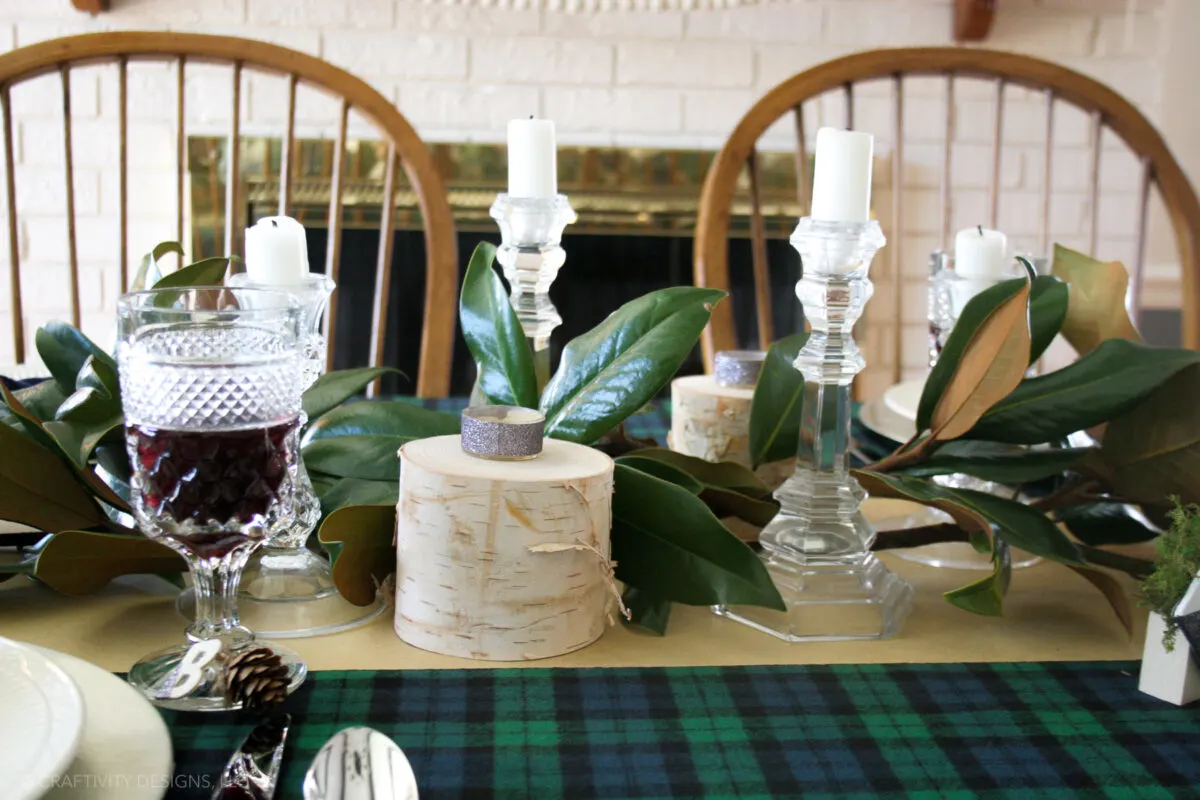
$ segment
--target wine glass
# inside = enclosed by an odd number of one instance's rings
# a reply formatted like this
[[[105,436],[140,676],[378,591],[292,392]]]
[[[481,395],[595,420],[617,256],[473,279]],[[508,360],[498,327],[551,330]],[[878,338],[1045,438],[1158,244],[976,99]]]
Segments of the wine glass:
[[[215,710],[239,707],[225,699],[224,663],[239,652],[259,644],[237,617],[236,596],[242,571],[251,553],[273,532],[291,524],[294,511],[302,375],[298,343],[300,311],[295,299],[285,293],[257,289],[199,288],[153,290],[123,295],[118,304],[119,343],[117,350],[128,453],[132,462],[131,503],[141,532],[184,556],[195,585],[197,616],[187,630],[187,643],[148,655],[131,668],[128,680],[158,705],[187,710]],[[271,645],[288,669],[289,690],[301,685],[307,670],[296,654]]]

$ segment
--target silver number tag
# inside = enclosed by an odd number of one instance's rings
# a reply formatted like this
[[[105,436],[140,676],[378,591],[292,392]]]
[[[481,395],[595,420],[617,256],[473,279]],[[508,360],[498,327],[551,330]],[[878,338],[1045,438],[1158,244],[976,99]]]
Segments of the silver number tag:
[[[217,639],[197,641],[190,647],[174,673],[174,681],[164,696],[169,699],[181,699],[187,696],[199,686],[204,676],[204,670],[222,651],[222,642]]]

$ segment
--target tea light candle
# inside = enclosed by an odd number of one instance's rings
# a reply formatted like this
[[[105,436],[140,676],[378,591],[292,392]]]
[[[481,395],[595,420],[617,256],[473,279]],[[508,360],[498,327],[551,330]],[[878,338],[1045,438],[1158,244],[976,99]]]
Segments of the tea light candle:
[[[530,118],[509,121],[507,131],[508,193],[511,197],[528,199],[551,198],[557,195],[556,144],[554,123],[550,120]]]
[[[817,131],[812,200],[810,216],[816,220],[835,222],[864,223],[869,220],[873,149],[873,138],[870,134],[824,127]]]
[[[306,237],[303,225],[290,216],[264,217],[245,231],[245,255],[246,271],[252,283],[261,286],[295,286],[304,282],[309,272]]]
[[[957,275],[964,278],[998,279],[1009,275],[1007,255],[1007,238],[1002,232],[977,226],[959,231],[955,239],[955,261],[954,268]]]
[[[463,410],[461,418],[461,447],[464,452],[482,458],[500,460],[524,460],[534,458],[543,450],[545,416],[540,411],[517,406],[472,406]]]

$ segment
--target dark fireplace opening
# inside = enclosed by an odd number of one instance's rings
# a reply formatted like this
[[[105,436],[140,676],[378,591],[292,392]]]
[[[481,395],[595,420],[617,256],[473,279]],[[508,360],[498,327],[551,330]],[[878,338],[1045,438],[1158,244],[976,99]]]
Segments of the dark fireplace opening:
[[[564,322],[553,334],[554,363],[566,342],[595,326],[624,303],[655,289],[692,284],[692,236],[571,233],[569,228],[562,242],[568,256],[550,292]],[[384,394],[414,394],[424,314],[425,250],[422,232],[405,230],[395,232],[384,364],[398,368],[408,377],[388,376],[383,381]],[[375,280],[379,238],[376,230],[344,229],[342,237],[334,366],[337,370],[367,364],[373,317]],[[777,337],[803,328],[800,307],[794,295],[794,285],[799,276],[799,257],[784,239],[768,241],[768,263],[772,265],[770,294]],[[732,296],[721,302],[733,302],[740,347],[757,347],[750,240],[734,237],[729,246]],[[468,395],[475,377],[474,365],[457,325],[452,371],[451,395]],[[481,240],[500,244],[499,232],[459,232],[459,281],[473,249]],[[327,229],[308,227],[309,259],[315,270],[324,269]],[[679,374],[694,374],[703,370],[699,348],[695,347],[681,368]],[[446,310],[457,318],[457,307]]]

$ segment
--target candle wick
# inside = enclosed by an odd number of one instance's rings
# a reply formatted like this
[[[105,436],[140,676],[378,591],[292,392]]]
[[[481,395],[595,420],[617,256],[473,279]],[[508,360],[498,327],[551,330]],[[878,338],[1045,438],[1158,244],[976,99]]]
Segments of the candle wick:
[[[274,227],[278,227],[278,223],[277,220],[272,219],[271,221],[271,225]]]
[[[980,236],[983,237],[983,233],[982,224],[977,226],[979,233]]]
[[[534,120],[535,119],[535,115],[531,114],[529,117],[530,120]]]

